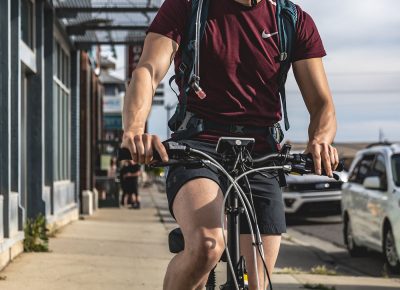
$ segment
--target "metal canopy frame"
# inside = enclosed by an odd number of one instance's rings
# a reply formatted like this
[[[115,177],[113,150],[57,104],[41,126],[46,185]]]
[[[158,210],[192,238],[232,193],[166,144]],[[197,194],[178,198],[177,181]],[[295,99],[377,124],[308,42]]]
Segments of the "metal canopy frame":
[[[53,0],[56,16],[64,25],[72,43],[74,43],[77,49],[88,49],[93,45],[131,45],[143,40],[146,34],[148,27],[162,3],[162,0]]]
[[[55,9],[57,17],[64,18],[72,18],[76,17],[80,13],[97,13],[101,12],[116,13],[148,13],[153,12],[153,13],[158,11],[159,7],[120,7],[116,6],[112,7],[104,6],[106,7],[60,7]]]
[[[148,27],[147,25],[114,25],[116,26],[110,25],[88,25],[84,24],[80,25],[78,24],[74,24],[76,25],[70,25],[66,27],[67,34],[71,36],[74,35],[84,35],[88,31],[122,31],[141,32],[145,33]]]

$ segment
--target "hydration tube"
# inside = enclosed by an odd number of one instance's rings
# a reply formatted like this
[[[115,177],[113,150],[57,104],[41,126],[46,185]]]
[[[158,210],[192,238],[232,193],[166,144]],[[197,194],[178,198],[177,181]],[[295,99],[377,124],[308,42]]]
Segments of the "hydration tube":
[[[194,73],[192,76],[190,80],[190,84],[196,94],[200,99],[204,99],[206,96],[205,92],[202,90],[199,84],[200,79],[199,74],[200,76],[200,54],[201,32],[201,19],[203,4],[203,0],[199,0],[199,2],[196,16],[195,29],[195,46],[194,67]]]

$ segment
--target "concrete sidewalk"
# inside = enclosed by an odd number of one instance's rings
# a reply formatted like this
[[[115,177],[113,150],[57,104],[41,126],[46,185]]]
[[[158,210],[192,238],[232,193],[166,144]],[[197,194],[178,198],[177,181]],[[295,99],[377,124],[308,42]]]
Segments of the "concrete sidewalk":
[[[165,195],[157,192],[153,189],[142,189],[142,210],[118,209],[101,209],[92,217],[77,221],[66,227],[50,240],[51,253],[30,253],[24,254],[11,263],[0,275],[0,289],[8,290],[41,289],[55,290],[60,289],[104,290],[108,289],[157,290],[162,289],[162,283],[165,270],[172,255],[168,252],[167,239],[168,230],[176,225],[170,217],[166,204]],[[321,264],[321,260],[304,245],[299,244],[289,238],[283,242],[282,248],[273,282],[274,289],[321,289],[354,290],[369,289],[377,290],[400,289],[400,281],[395,279],[356,277],[344,275],[336,276],[329,276],[287,273],[286,267],[298,267],[302,269],[307,269],[317,263]],[[334,288],[303,288],[307,284],[311,286],[321,284]],[[224,281],[221,272],[225,271],[223,264],[219,269],[219,281]]]

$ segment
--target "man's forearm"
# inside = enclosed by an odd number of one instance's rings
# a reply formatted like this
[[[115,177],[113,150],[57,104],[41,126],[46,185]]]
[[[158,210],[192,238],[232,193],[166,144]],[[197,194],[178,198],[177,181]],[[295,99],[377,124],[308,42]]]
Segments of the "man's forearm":
[[[336,116],[334,106],[331,102],[324,102],[319,106],[318,106],[316,110],[310,114],[310,123],[308,131],[309,137],[309,142],[315,142],[321,144],[323,143],[330,144],[333,142],[336,134],[337,125],[336,120]]]
[[[124,101],[123,114],[124,132],[131,132],[135,134],[143,134],[144,132],[145,124],[151,108],[154,91],[154,86],[152,77],[148,69],[144,66],[138,68],[133,72],[131,81],[127,89]]]

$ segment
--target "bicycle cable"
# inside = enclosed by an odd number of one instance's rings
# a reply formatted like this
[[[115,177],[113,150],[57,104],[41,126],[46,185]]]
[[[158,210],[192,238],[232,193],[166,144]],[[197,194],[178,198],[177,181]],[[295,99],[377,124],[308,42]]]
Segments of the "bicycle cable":
[[[244,205],[245,212],[246,212],[249,225],[252,235],[252,240],[253,244],[260,246],[258,243],[254,243],[255,241],[254,236],[254,231],[252,230],[251,221],[248,216],[246,209],[246,205],[252,214],[253,219],[255,222],[257,236],[256,236],[258,240],[261,240],[261,235],[259,231],[258,224],[256,221],[256,216],[252,208],[254,209],[248,200],[240,185],[236,181],[244,177],[247,177],[248,174],[242,175],[232,181],[230,180],[232,185],[229,188],[225,196],[223,205],[224,207],[233,185],[239,193],[238,197],[239,196],[241,200],[242,205]],[[263,262],[264,270],[264,277],[266,271],[269,283],[270,290],[272,290],[272,284],[268,270],[266,265],[264,253],[262,248],[257,247],[257,249]],[[282,166],[277,166],[271,167],[264,167],[259,170],[266,170],[270,171],[273,170],[282,169]],[[255,268],[257,275],[257,283],[258,281],[258,266],[257,263]],[[221,215],[221,222],[222,224],[224,215]],[[253,169],[249,174],[258,171]],[[232,178],[230,175],[225,173],[230,179]],[[264,286],[265,284],[265,276],[264,278]],[[242,197],[244,197],[245,202],[244,202]],[[259,288],[259,283],[258,286]]]
[[[250,171],[245,172],[237,177],[235,180],[237,182],[244,177],[252,173],[258,172],[260,171],[264,171],[268,170],[269,171],[282,169],[287,170],[289,170],[289,167],[285,166],[272,166],[268,167],[264,167],[250,170]],[[269,286],[270,290],[274,289],[273,288],[272,284],[268,270],[267,269],[267,274],[269,282]],[[226,194],[229,195],[229,194],[234,186],[234,183],[232,183],[228,189]],[[263,260],[263,265],[266,270],[267,268],[264,258]],[[248,207],[250,207],[250,204],[247,204]],[[247,198],[247,196],[245,200],[248,202]],[[258,247],[257,249],[260,251],[260,250]]]
[[[213,158],[207,154],[196,149],[192,149],[192,152],[200,155],[207,158],[209,164],[214,166],[222,172],[228,179],[231,183],[231,187],[232,186],[236,188],[237,192],[243,192],[240,187],[225,169],[222,165]],[[221,223],[222,231],[224,242],[226,249],[228,249],[228,247],[225,235],[225,215],[224,210],[226,202],[230,192],[225,195],[221,212]],[[236,290],[239,290],[239,288],[232,261],[230,256],[229,251],[225,251],[227,256],[227,261],[232,274]],[[244,207],[245,213],[248,220],[250,226],[249,226],[252,238],[252,243],[255,243],[254,235],[254,231],[251,224],[250,216],[246,207]],[[256,256],[257,256],[256,251],[253,247],[253,253],[255,265],[257,282],[257,290],[259,290],[259,285],[258,268]],[[240,193],[238,196],[242,203],[244,204],[243,198]],[[245,200],[248,198],[244,196]],[[254,213],[251,214],[254,215]]]
[[[255,236],[251,221],[250,215],[248,209],[249,209],[252,215],[253,219],[255,214],[252,210],[251,205],[246,195],[241,187],[238,183],[239,180],[254,172],[267,171],[282,169],[285,171],[290,171],[291,166],[287,165],[277,166],[272,166],[253,169],[243,173],[234,179],[225,169],[222,165],[213,158],[207,154],[201,151],[195,149],[191,149],[192,152],[202,156],[206,158],[207,162],[202,161],[205,164],[209,164],[215,167],[223,173],[227,177],[231,184],[226,192],[224,197],[223,206],[221,210],[221,223],[222,231],[225,247],[228,248],[228,247],[225,235],[225,215],[224,210],[227,199],[233,188],[233,186],[238,193],[238,196],[241,202],[244,207],[245,214],[248,222],[253,244],[256,244],[255,240]],[[228,264],[231,272],[234,279],[235,288],[239,290],[239,287],[236,278],[235,272],[232,261],[230,256],[229,251],[226,251],[227,259]],[[259,290],[259,285],[258,268],[256,256],[256,250],[253,246],[253,253],[255,265],[255,269],[257,282],[257,289]],[[271,290],[272,290],[272,284],[270,281],[269,273],[268,272],[269,284]],[[264,259],[263,262],[264,266],[267,270],[266,264]],[[260,248],[256,247],[260,253]],[[264,161],[268,159],[267,157]],[[258,225],[256,224],[256,225],[258,229]]]
[[[258,251],[260,255],[260,257],[263,263],[264,268],[263,275],[263,286],[265,289],[264,285],[266,284],[266,278],[268,278],[268,281],[269,285],[272,285],[270,277],[267,266],[265,260],[265,254],[263,246],[262,247],[263,244],[260,232],[258,227],[256,229],[257,245]],[[253,212],[256,213],[255,207],[254,204],[253,195],[249,180],[248,179],[245,175],[245,179],[247,187],[249,192],[251,205],[252,207]],[[256,226],[257,225],[258,225],[257,214],[255,214],[254,218]],[[246,167],[243,163],[242,166],[242,171],[246,173]]]
[[[270,290],[272,290],[272,284],[270,275],[268,271],[268,268],[265,261],[265,256],[264,252],[262,248],[257,247],[257,251],[258,250],[263,263],[264,268],[266,271],[264,271],[264,276],[266,272],[268,280]],[[262,168],[259,170],[273,170],[282,169],[282,167],[278,166],[276,167],[268,167]],[[256,232],[258,236],[257,236],[259,240],[261,239],[261,235],[258,228],[258,224],[256,224]],[[238,181],[243,178],[247,176],[247,174],[243,174],[234,180]],[[229,194],[232,189],[232,184],[228,189],[227,194]],[[251,173],[257,172],[257,170],[251,170],[253,171],[248,173],[250,174]],[[265,284],[265,276],[264,278],[264,286]],[[250,207],[250,204],[247,204],[248,207]],[[245,201],[248,203],[248,200]],[[248,221],[249,223],[251,222],[249,221]]]

